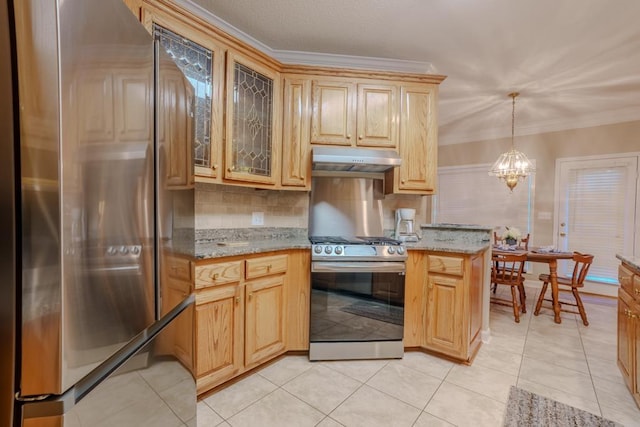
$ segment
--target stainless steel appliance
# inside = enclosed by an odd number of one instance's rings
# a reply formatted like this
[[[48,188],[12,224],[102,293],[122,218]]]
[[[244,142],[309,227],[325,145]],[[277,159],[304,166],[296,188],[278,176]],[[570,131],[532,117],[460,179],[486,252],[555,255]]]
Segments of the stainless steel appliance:
[[[165,258],[185,245],[180,236],[193,236],[193,226],[182,218],[179,231],[173,219],[177,201],[193,200],[193,189],[171,190],[166,181],[167,144],[155,141],[154,104],[160,59],[154,60],[154,41],[120,0],[87,1],[79,0],[0,0],[0,82],[1,113],[0,118],[0,187],[1,217],[0,262],[0,318],[0,426],[93,425],[138,426],[143,420],[172,425],[195,424],[195,383],[190,364],[174,355],[173,342],[179,321],[191,315],[194,296],[188,295],[172,307],[162,301],[161,271]]]
[[[312,244],[311,267],[310,360],[366,359],[379,358],[401,358],[403,354],[404,297],[406,249],[402,242],[383,236],[381,205],[374,195],[375,179],[354,178],[314,177],[311,196],[310,237]]]

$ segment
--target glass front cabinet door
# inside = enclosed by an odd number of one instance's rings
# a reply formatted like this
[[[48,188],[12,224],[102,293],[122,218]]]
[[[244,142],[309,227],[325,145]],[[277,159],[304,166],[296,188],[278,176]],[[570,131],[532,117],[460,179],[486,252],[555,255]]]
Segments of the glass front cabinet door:
[[[225,144],[225,179],[230,180],[276,185],[279,174],[280,143],[278,119],[280,86],[278,73],[237,53],[227,51],[227,92]]]

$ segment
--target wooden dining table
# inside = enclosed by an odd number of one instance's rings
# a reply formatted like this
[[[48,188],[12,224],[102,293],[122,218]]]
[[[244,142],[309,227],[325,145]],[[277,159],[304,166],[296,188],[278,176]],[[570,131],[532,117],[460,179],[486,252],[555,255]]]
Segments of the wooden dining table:
[[[506,250],[494,245],[492,248],[492,253],[505,254],[519,254],[526,253],[528,261],[548,264],[549,268],[549,275],[552,292],[552,296],[554,316],[555,323],[561,323],[560,313],[561,309],[559,299],[559,293],[557,277],[557,264],[558,260],[569,259],[573,258],[573,252],[552,252],[536,250],[535,248],[530,250],[523,250],[519,249],[513,250]]]

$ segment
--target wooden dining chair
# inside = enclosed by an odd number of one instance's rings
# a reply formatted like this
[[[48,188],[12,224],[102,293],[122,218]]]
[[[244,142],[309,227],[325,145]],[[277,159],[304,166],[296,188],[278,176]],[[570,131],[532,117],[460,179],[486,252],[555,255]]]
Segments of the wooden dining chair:
[[[578,288],[584,287],[584,282],[591,264],[592,264],[594,256],[589,254],[583,254],[575,251],[573,256],[574,266],[571,277],[557,277],[558,287],[569,287],[575,299],[575,303],[564,301],[560,301],[561,307],[561,311],[580,314],[584,325],[589,326],[584,306],[579,295]],[[534,315],[538,315],[542,306],[543,301],[548,301],[553,303],[552,299],[544,298],[547,289],[550,282],[550,278],[549,274],[540,274],[538,279],[544,282],[536,304]],[[562,309],[563,304],[577,307],[578,312],[566,310]]]
[[[511,300],[508,300],[496,297],[491,297],[491,302],[502,305],[512,306],[516,323],[520,323],[520,312],[526,313],[526,296],[524,290],[524,280],[522,273],[527,254],[522,253],[520,254],[492,254],[492,260],[491,283],[497,285],[503,285],[511,287]],[[520,301],[518,303],[518,293]]]

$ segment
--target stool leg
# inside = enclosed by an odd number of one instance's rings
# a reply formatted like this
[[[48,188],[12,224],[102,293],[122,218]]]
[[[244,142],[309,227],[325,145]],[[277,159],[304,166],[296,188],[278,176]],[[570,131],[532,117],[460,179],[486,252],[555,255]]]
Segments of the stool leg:
[[[543,285],[535,308],[534,315],[538,315],[540,311],[548,285],[548,282],[543,282]]]
[[[511,286],[512,299],[513,305],[513,310],[516,324],[520,322],[519,313],[520,309],[518,305],[516,294],[515,286]]]
[[[572,288],[572,292],[575,298],[580,315],[582,319],[584,325],[587,326],[589,325],[584,307],[580,297],[577,289],[576,288]]]

